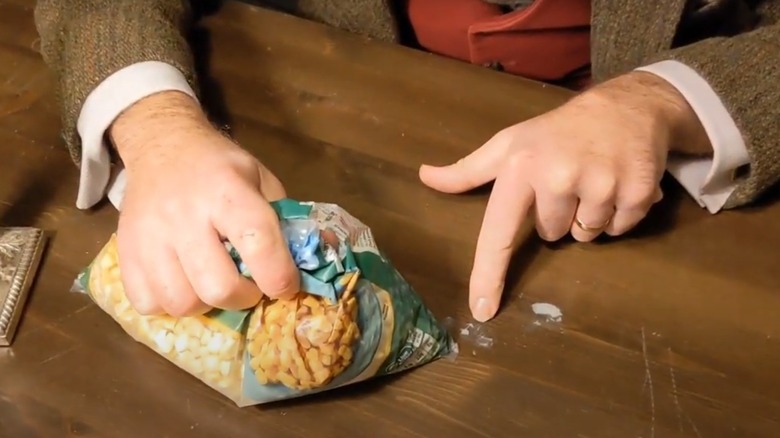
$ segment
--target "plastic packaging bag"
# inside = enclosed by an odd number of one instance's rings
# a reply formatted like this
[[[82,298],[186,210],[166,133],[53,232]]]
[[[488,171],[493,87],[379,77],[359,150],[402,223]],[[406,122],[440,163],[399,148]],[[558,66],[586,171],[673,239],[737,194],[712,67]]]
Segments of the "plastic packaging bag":
[[[457,352],[455,342],[426,307],[419,297],[377,248],[370,229],[335,204],[304,203],[286,199],[272,204],[279,216],[288,245],[301,274],[302,291],[292,300],[272,300],[265,298],[254,308],[241,311],[215,310],[198,317],[142,316],[134,310],[125,295],[119,272],[115,234],[94,260],[75,280],[73,291],[86,293],[130,335],[241,406],[246,406],[293,398],[416,367]],[[226,246],[242,275],[250,276],[234,248],[227,242]]]

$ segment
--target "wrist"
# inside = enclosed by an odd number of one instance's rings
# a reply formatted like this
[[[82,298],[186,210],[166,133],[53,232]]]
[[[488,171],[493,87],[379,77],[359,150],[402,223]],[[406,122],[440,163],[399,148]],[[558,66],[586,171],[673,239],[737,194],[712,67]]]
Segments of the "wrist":
[[[167,91],[148,96],[140,100],[121,113],[109,128],[108,133],[111,142],[127,167],[131,167],[145,156],[153,154],[155,150],[170,144],[169,139],[213,129],[197,101],[190,96],[177,91]]]
[[[696,113],[678,89],[661,77],[648,72],[632,72],[624,77],[635,85],[638,95],[643,96],[642,100],[646,103],[656,118],[668,129],[669,137],[668,152],[696,155],[707,155],[712,153],[712,147],[707,134]]]

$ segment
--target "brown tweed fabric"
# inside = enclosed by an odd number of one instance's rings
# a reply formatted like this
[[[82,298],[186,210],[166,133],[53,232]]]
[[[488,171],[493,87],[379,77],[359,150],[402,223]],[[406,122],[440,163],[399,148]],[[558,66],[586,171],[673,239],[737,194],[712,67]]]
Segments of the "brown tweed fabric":
[[[593,78],[600,81],[654,61],[672,59],[681,61],[701,74],[719,95],[743,133],[751,158],[750,170],[728,202],[729,209],[752,201],[780,180],[780,108],[780,42],[780,0],[593,0],[592,35]],[[78,163],[80,146],[75,124],[85,98],[102,80],[119,69],[140,61],[159,60],[178,67],[194,86],[196,81],[191,55],[184,36],[196,19],[187,0],[39,0],[35,12],[36,24],[41,37],[43,57],[58,77],[65,139],[74,159]],[[332,26],[385,41],[399,41],[392,0],[297,0],[297,10],[300,15]]]
[[[592,40],[593,72],[596,80],[603,80],[638,66],[662,60],[677,60],[696,70],[718,94],[738,126],[746,142],[751,160],[749,171],[726,203],[725,208],[733,208],[753,201],[780,180],[780,107],[776,104],[780,96],[780,24],[776,22],[780,15],[780,0],[766,0],[756,10],[750,9],[748,1],[733,2],[722,9],[723,14],[716,19],[708,17],[712,26],[709,30],[696,29],[700,39],[679,47],[675,40],[687,31],[685,24],[697,22],[696,10],[690,11],[688,16],[683,16],[687,6],[685,0],[656,0],[652,2],[637,0],[593,0]],[[712,2],[699,2],[703,8],[713,7]]]
[[[193,20],[188,1],[174,0],[39,0],[35,12],[35,22],[41,38],[41,49],[44,60],[54,70],[59,82],[59,94],[62,110],[64,137],[76,164],[80,164],[80,148],[76,125],[80,109],[89,93],[107,77],[124,67],[143,61],[163,61],[179,68],[196,88],[192,56],[184,36]]]

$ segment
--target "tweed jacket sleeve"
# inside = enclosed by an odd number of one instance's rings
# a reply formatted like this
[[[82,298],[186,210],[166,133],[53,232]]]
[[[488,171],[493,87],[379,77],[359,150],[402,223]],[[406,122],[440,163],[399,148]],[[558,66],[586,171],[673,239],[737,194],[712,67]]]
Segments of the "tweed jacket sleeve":
[[[694,69],[712,88],[720,97],[741,132],[750,156],[749,170],[725,204],[724,208],[733,208],[752,202],[780,180],[780,106],[777,102],[780,98],[780,24],[772,24],[750,32],[731,37],[713,38],[661,53],[647,62],[667,59],[679,61]]]
[[[594,0],[594,32],[597,37],[594,42],[594,79],[600,81],[638,67],[664,61],[677,61],[692,69],[705,80],[718,96],[739,129],[748,151],[749,163],[745,172],[734,179],[737,185],[726,201],[724,208],[740,207],[755,201],[780,181],[780,104],[780,0],[764,0],[757,11],[761,19],[752,29],[725,35],[706,38],[688,44],[675,47],[672,41],[678,30],[679,18],[687,1],[681,0],[632,1],[632,8],[628,9],[623,3],[609,0]]]
[[[41,51],[44,60],[55,74],[58,82],[58,95],[62,114],[63,136],[73,159],[78,166],[81,161],[81,147],[76,125],[81,108],[90,92],[112,74],[128,66],[145,61],[160,61],[176,67],[185,77],[193,89],[197,89],[192,55],[185,37],[196,19],[189,0],[38,0],[35,10],[35,24],[41,39]]]

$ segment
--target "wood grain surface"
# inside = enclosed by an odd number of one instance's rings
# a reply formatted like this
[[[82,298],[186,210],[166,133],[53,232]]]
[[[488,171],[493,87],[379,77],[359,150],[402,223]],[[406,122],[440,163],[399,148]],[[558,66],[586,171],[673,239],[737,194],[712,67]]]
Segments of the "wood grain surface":
[[[496,319],[460,335],[468,323],[467,284],[475,243],[488,191],[458,196],[434,193],[416,179],[419,163],[448,163],[475,148],[500,129],[555,107],[568,98],[566,91],[404,48],[379,43],[277,13],[230,2],[206,23],[196,42],[208,79],[205,85],[209,107],[243,144],[277,173],[295,199],[336,202],[371,226],[379,244],[440,318],[449,320],[461,351],[456,361],[442,360],[406,373],[294,401],[241,409],[129,337],[84,296],[68,292],[76,274],[93,258],[115,228],[117,213],[108,203],[88,212],[75,209],[78,175],[62,144],[54,83],[37,50],[39,44],[32,19],[32,0],[0,0],[0,226],[39,226],[53,234],[12,349],[0,349],[0,437],[321,437],[339,436],[490,437],[780,437],[780,207],[775,196],[755,207],[710,216],[672,182],[665,181],[666,198],[632,234],[591,244],[542,243],[531,230],[512,267],[504,307]],[[561,322],[548,321],[532,312],[533,303],[552,303],[564,313]],[[492,346],[479,346],[474,331],[492,340]]]

